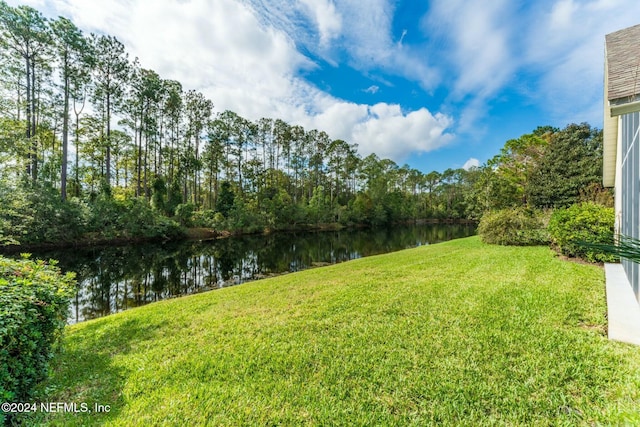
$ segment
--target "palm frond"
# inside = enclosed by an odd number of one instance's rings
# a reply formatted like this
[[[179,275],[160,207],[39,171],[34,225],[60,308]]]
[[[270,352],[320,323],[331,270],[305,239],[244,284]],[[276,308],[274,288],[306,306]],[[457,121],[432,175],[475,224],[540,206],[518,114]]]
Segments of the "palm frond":
[[[613,255],[622,258],[638,263],[640,263],[640,240],[626,235],[617,235],[615,239],[616,243],[609,244],[585,242],[581,241],[575,243],[579,246],[590,249],[599,251],[609,255]]]

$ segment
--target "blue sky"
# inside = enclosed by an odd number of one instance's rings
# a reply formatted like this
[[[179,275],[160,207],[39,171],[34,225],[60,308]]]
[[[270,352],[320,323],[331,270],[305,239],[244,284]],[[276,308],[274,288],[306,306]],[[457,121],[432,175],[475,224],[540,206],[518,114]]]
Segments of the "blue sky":
[[[604,34],[640,23],[640,3],[636,0],[539,0],[534,2],[507,0],[440,0],[436,1],[400,0],[136,0],[12,0],[10,5],[29,4],[50,17],[61,15],[69,17],[86,32],[110,33],[123,41],[132,57],[139,57],[143,67],[152,68],[163,77],[181,81],[185,89],[199,89],[212,100],[217,111],[230,109],[249,119],[272,117],[326,132],[333,138],[358,144],[362,156],[374,153],[425,172],[481,164],[495,155],[507,139],[516,138],[542,124],[563,127],[570,122],[584,122],[602,128],[603,58]]]

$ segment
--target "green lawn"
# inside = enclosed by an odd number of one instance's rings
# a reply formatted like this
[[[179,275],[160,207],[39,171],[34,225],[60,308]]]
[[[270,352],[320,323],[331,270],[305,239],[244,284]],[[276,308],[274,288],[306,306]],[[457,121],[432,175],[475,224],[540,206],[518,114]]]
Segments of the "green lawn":
[[[546,247],[525,248],[486,246],[474,237],[272,278],[239,286],[166,301],[67,328],[64,351],[55,365],[50,401],[110,405],[110,413],[53,414],[35,421],[64,425],[401,425],[545,425],[640,424],[640,348],[606,340],[604,274],[600,267],[561,261]]]

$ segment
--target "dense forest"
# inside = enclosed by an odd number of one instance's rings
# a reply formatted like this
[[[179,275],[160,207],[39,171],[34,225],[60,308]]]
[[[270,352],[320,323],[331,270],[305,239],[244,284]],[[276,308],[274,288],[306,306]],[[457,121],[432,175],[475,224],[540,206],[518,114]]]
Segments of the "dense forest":
[[[244,232],[311,227],[323,224],[376,225],[421,219],[479,219],[485,212],[512,206],[548,207],[567,206],[581,199],[609,201],[610,195],[600,187],[602,132],[585,124],[572,124],[563,129],[545,126],[507,142],[501,152],[479,168],[423,172],[372,154],[363,158],[349,141],[334,140],[322,130],[308,129],[272,117],[251,121],[232,111],[216,112],[214,103],[197,90],[184,88],[179,81],[167,80],[129,56],[123,44],[110,35],[85,34],[65,17],[51,20],[29,6],[11,7],[0,0],[0,245],[71,242],[80,239],[122,239],[179,236],[185,226]]]

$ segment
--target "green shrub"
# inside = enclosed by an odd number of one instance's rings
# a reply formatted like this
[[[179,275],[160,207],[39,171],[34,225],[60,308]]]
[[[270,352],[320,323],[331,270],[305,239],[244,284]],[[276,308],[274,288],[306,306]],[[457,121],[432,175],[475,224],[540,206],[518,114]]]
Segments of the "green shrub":
[[[583,202],[572,206],[568,208],[555,211],[550,220],[548,228],[553,242],[562,254],[573,257],[579,257],[590,262],[612,262],[617,260],[616,256],[605,253],[595,248],[583,246],[579,243],[606,244],[612,244],[615,216],[613,208],[609,208],[592,202]]]
[[[194,212],[192,218],[192,225],[195,227],[202,227],[207,228],[220,229],[224,227],[225,223],[225,219],[223,215],[219,212],[213,210],[205,209],[198,211]]]
[[[229,215],[226,221],[227,227],[230,231],[245,233],[257,233],[263,231],[267,222],[266,217],[259,212],[256,212],[255,205],[247,204],[238,196],[234,201],[233,206],[229,212]]]
[[[546,216],[543,212],[530,210],[521,207],[494,211],[486,214],[481,218],[478,228],[478,234],[483,242],[491,244],[523,246],[540,245],[544,245],[549,243],[549,237],[546,227]]]
[[[19,260],[12,260],[0,257],[0,402],[29,402],[33,396],[37,385],[48,376],[48,362],[51,358],[54,346],[61,336],[68,312],[70,299],[75,289],[73,273],[62,275],[55,262],[31,261],[26,256]],[[4,420],[4,415],[0,411],[0,425]]]
[[[122,219],[126,212],[126,208],[123,201],[100,196],[94,199],[90,204],[90,213],[87,227],[89,232],[96,233],[103,237],[112,238],[122,237],[123,233],[122,226]]]
[[[175,209],[175,217],[183,227],[184,226],[189,227],[193,225],[193,216],[195,209],[195,205],[192,203],[184,203],[178,205]]]
[[[142,198],[138,198],[125,201],[125,213],[121,220],[121,228],[126,231],[127,236],[133,238],[162,238],[166,239],[180,236],[183,232],[179,224],[173,220],[166,217],[159,212],[155,210]]]
[[[89,223],[89,230],[102,238],[166,238],[177,237],[183,233],[180,227],[174,220],[164,217],[161,213],[153,209],[143,198],[137,198],[121,200],[99,196],[91,205],[91,213]]]
[[[51,187],[42,185],[33,186],[27,185],[16,185],[5,182],[0,182],[0,245],[9,245],[41,243],[46,242],[65,242],[74,241],[85,231],[88,214],[86,205],[74,198],[62,202],[59,192]]]

